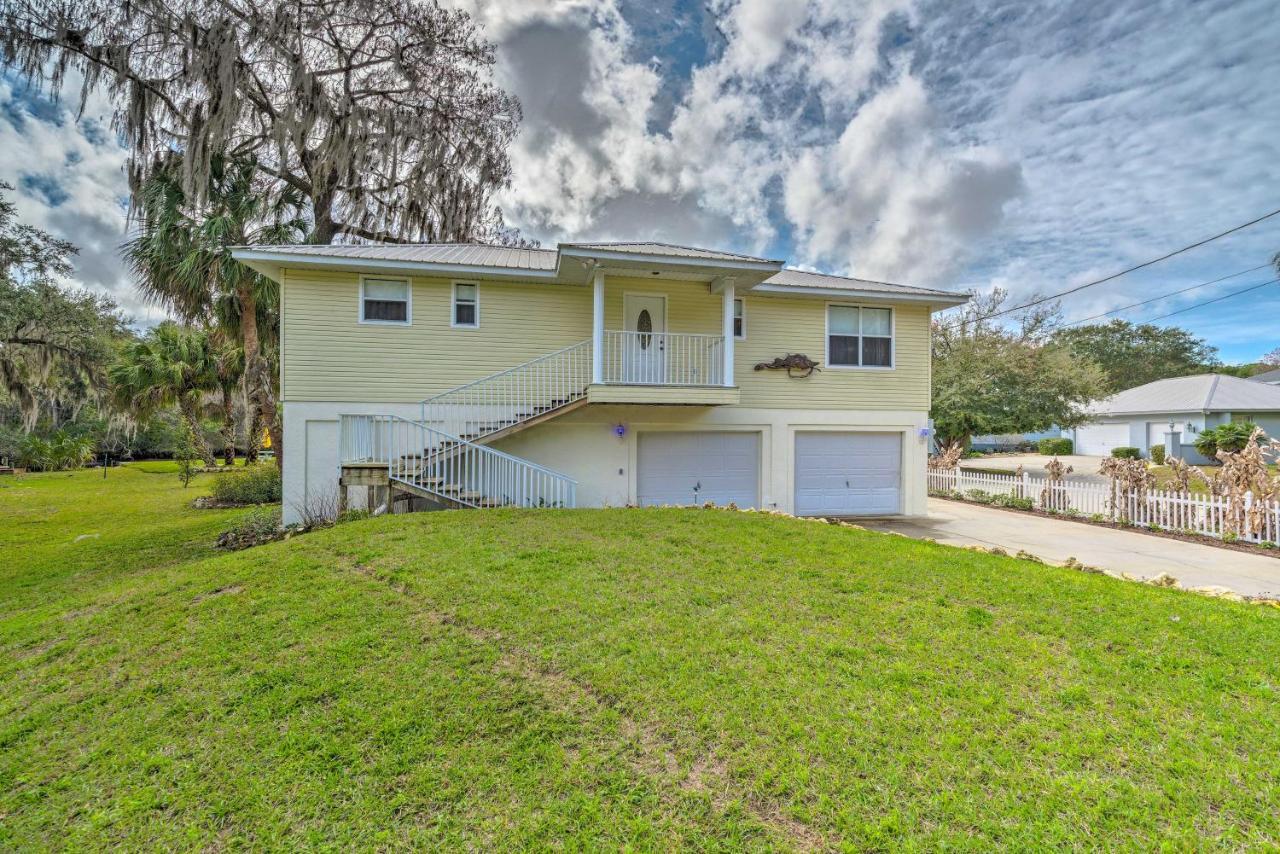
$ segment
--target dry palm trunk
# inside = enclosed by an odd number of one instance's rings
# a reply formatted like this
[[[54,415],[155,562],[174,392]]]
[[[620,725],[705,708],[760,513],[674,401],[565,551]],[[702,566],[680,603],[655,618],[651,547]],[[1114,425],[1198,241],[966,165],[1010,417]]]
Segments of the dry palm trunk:
[[[216,464],[201,424],[196,400],[190,396],[183,396],[179,402],[179,409],[190,431],[195,448],[205,466],[212,467]]]
[[[282,431],[280,427],[269,364],[262,354],[257,319],[256,298],[249,287],[239,289],[239,298],[241,305],[241,322],[245,355],[245,374],[251,400],[256,413],[267,426],[277,467],[282,467],[284,450]]]
[[[222,438],[224,465],[229,467],[234,465],[236,449],[236,427],[234,413],[234,385],[228,385],[224,384],[221,388],[221,406],[223,421],[220,432]]]
[[[246,465],[257,464],[261,444],[262,422],[260,414],[255,406],[250,406],[250,414],[247,433],[245,438],[246,458]]]

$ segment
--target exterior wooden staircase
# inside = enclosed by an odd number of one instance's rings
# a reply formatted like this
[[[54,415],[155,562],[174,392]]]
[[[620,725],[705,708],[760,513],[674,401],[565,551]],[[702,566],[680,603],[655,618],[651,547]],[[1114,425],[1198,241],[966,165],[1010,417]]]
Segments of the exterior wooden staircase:
[[[571,412],[587,404],[587,389],[591,376],[591,341],[585,341],[421,401],[421,418],[417,421],[390,415],[342,415],[340,421],[341,485],[381,486],[384,476],[393,496],[423,498],[442,506],[475,509],[505,506],[536,507],[575,507],[576,482],[562,474],[487,446],[492,442]]]

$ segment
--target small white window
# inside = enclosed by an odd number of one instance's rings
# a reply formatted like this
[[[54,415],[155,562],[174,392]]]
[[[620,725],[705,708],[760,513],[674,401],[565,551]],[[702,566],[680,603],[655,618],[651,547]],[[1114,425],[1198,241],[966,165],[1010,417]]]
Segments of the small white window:
[[[893,361],[892,316],[891,309],[830,305],[828,309],[828,333],[827,356],[828,364],[835,367],[858,367],[891,368]]]
[[[411,311],[410,307],[411,293],[409,281],[400,279],[364,278],[361,282],[360,322],[408,325],[411,321]]]
[[[745,339],[746,335],[745,318],[745,309],[744,300],[740,298],[735,298],[733,308],[733,335],[735,339]]]
[[[472,328],[478,327],[479,323],[478,306],[478,285],[469,283],[454,283],[451,324],[455,327]]]

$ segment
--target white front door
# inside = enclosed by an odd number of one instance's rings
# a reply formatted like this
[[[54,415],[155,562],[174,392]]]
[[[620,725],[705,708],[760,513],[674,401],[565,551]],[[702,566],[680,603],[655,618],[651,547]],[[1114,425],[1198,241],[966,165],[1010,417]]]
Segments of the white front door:
[[[629,294],[624,296],[624,325],[625,333],[622,337],[621,348],[623,382],[641,384],[662,384],[666,382],[666,344],[665,335],[666,301],[664,296]]]

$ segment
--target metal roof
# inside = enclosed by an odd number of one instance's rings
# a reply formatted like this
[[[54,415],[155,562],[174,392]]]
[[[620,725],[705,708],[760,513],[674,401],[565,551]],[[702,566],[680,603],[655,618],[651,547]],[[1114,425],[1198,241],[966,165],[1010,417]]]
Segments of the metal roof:
[[[358,258],[376,260],[505,268],[510,269],[555,271],[559,254],[555,249],[514,248],[484,244],[366,244],[358,245],[330,244],[326,245],[291,245],[247,247],[303,257]]]
[[[1280,411],[1280,387],[1222,374],[1204,374],[1159,380],[1121,392],[1096,404],[1092,409],[1093,413],[1104,416],[1147,413]]]
[[[779,286],[830,289],[864,292],[895,293],[928,296],[956,297],[961,295],[957,293],[927,288],[846,277],[787,268],[766,280],[766,284]]]
[[[561,244],[556,248],[515,248],[482,244],[383,244],[271,245],[232,247],[234,256],[273,278],[294,259],[310,266],[341,267],[344,260],[364,270],[399,270],[429,275],[436,266],[441,272],[516,278],[526,273],[544,281],[581,281],[577,261],[572,268],[562,268],[561,262],[574,255],[579,262],[599,251],[601,259],[638,255],[675,266],[696,265],[713,269],[721,262],[727,271],[747,269],[764,279],[758,287],[760,293],[808,295],[847,294],[851,296],[898,298],[940,305],[958,305],[969,299],[967,294],[790,269],[776,270],[783,262],[748,255],[655,242],[595,242]]]
[[[1280,383],[1280,369],[1274,369],[1246,378],[1252,382],[1270,383]]]
[[[779,260],[728,252],[657,242],[576,242],[559,244],[564,247],[671,258],[692,258],[710,260],[759,262],[770,264],[779,264],[784,263]]]

